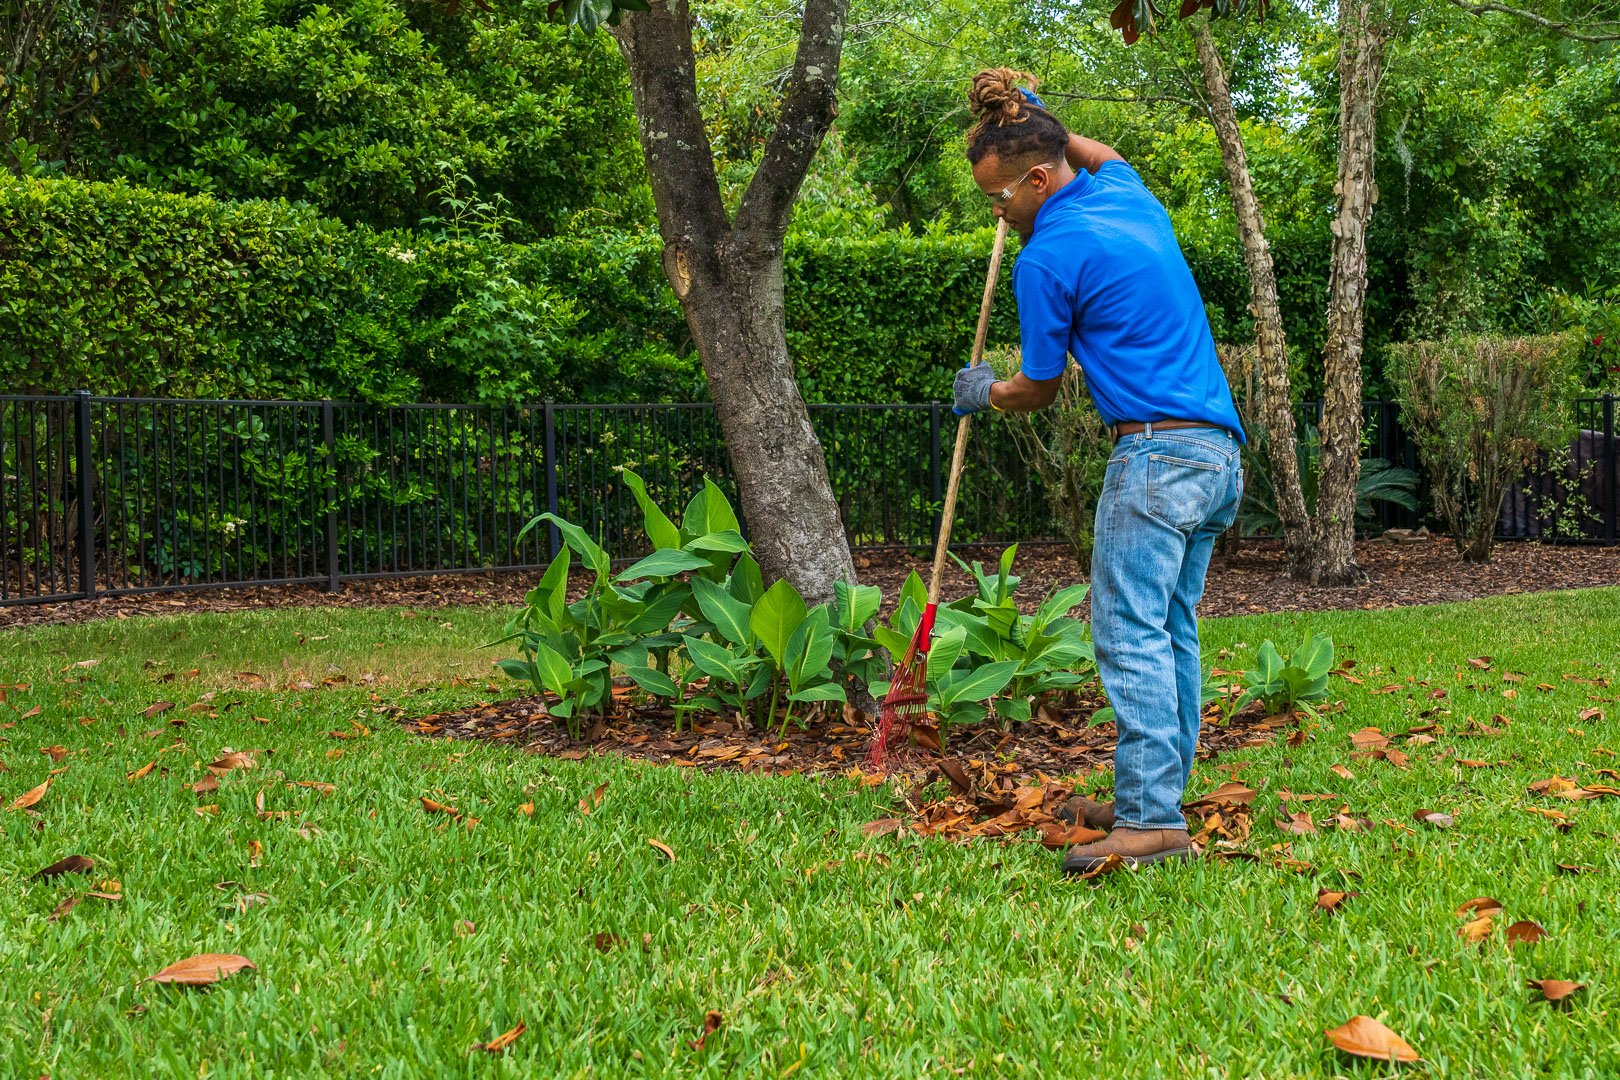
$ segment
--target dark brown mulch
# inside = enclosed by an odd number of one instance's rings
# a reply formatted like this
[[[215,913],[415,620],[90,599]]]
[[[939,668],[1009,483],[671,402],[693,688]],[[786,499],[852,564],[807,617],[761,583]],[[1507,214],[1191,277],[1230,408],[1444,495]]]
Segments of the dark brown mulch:
[[[766,731],[731,718],[707,715],[677,734],[669,708],[634,707],[621,697],[614,716],[597,722],[577,742],[547,714],[542,697],[525,697],[417,718],[399,718],[406,730],[429,737],[481,740],[571,761],[602,753],[615,753],[664,765],[704,770],[733,769],[779,774],[840,772],[864,777],[884,775],[867,771],[871,725],[863,715],[835,713],[813,719],[805,728],[793,722],[785,734],[776,728]],[[889,767],[923,781],[929,773],[987,778],[982,788],[1007,787],[1042,777],[1079,776],[1111,764],[1117,734],[1112,723],[1087,726],[1097,703],[1075,698],[1065,707],[1044,706],[1037,716],[1006,731],[992,722],[955,729],[949,734],[946,757],[920,750]],[[1270,739],[1288,720],[1266,717],[1252,707],[1221,724],[1206,719],[1198,753],[1201,758]]]
[[[1449,540],[1438,538],[1423,543],[1398,545],[1374,540],[1358,544],[1358,560],[1371,578],[1367,585],[1351,588],[1310,587],[1287,578],[1281,546],[1271,541],[1243,541],[1233,553],[1215,555],[1200,614],[1214,616],[1259,612],[1377,608],[1464,600],[1487,596],[1620,584],[1620,547],[1542,545],[1534,542],[1503,543],[1492,564],[1481,566],[1460,563]],[[81,622],[95,619],[210,611],[231,611],[292,606],[403,606],[415,608],[518,603],[536,579],[533,573],[485,573],[346,583],[338,594],[312,586],[253,587],[100,599],[90,602],[0,607],[0,629]],[[1020,594],[1032,601],[1053,586],[1083,580],[1086,576],[1063,544],[1031,543],[1020,547],[1017,571],[1024,579]],[[862,581],[881,586],[889,596],[912,568],[926,575],[927,555],[899,551],[860,554]],[[946,577],[945,594],[949,598],[971,590],[969,579],[953,563]],[[967,559],[994,560],[999,549],[966,549]]]

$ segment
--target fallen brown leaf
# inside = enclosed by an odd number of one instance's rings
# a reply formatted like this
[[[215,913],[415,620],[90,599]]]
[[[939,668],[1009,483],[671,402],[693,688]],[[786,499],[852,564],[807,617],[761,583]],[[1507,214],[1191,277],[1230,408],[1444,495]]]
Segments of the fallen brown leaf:
[[[1203,797],[1185,804],[1185,809],[1210,808],[1225,806],[1245,806],[1252,802],[1256,794],[1255,790],[1235,781],[1228,781]]]
[[[1602,721],[1605,716],[1604,710],[1596,707],[1592,707],[1584,710],[1578,714],[1578,719],[1583,722],[1595,720]]]
[[[1585,987],[1586,984],[1557,979],[1535,980],[1528,980],[1529,986],[1541,992],[1545,1000],[1552,1003],[1559,1003]]]
[[[1331,767],[1331,771],[1336,775],[1345,780],[1354,780],[1354,773],[1347,767],[1341,764],[1336,764]]]
[[[600,805],[604,794],[609,782],[604,781],[595,788],[589,797],[580,799],[578,805],[581,814],[589,815],[593,809]]]
[[[1560,871],[1571,874],[1593,873],[1595,868],[1576,864],[1557,863],[1555,864]]]
[[[531,800],[519,805],[519,811],[527,817],[532,817],[534,813],[534,804]]]
[[[1330,890],[1326,888],[1320,888],[1315,901],[1319,909],[1333,913],[1345,900],[1358,894],[1354,892],[1347,892]]]
[[[713,1034],[720,1029],[723,1021],[722,1015],[719,1011],[709,1010],[705,1015],[702,1033],[697,1039],[688,1043],[691,1048],[698,1051],[702,1050],[707,1039]]]
[[[1294,835],[1307,835],[1316,833],[1317,829],[1311,815],[1305,811],[1296,811],[1283,818],[1277,818],[1276,823],[1279,830]]]
[[[424,796],[419,798],[423,809],[430,813],[443,813],[453,817],[459,817],[461,812],[457,808],[439,803]]]
[[[1478,897],[1468,901],[1457,908],[1455,914],[1460,917],[1473,913],[1477,916],[1488,914],[1494,915],[1503,909],[1503,905],[1492,897]]]
[[[42,869],[33,876],[34,879],[47,879],[68,873],[86,874],[94,867],[94,861],[88,857],[76,854],[68,856]]]
[[[1532,944],[1546,937],[1547,933],[1541,925],[1531,920],[1521,920],[1509,926],[1505,931],[1505,937],[1510,947],[1519,944]]]
[[[46,793],[51,781],[47,779],[46,781],[16,797],[9,806],[10,810],[15,811],[29,808],[37,804]]]
[[[174,703],[170,701],[157,701],[142,711],[141,715],[145,718],[150,719],[161,713],[169,710],[175,707]]]
[[[607,932],[597,932],[593,937],[593,944],[598,951],[607,953],[623,944],[623,939],[618,935]]]
[[[70,895],[61,901],[47,918],[48,923],[56,921],[69,912],[83,901],[84,897],[76,895]]]
[[[676,861],[676,854],[670,846],[658,839],[650,838],[648,840],[649,845],[665,856],[671,862]]]
[[[1349,738],[1353,747],[1364,750],[1385,748],[1389,744],[1390,736],[1386,735],[1378,727],[1366,727],[1351,734]]]
[[[481,1049],[491,1053],[500,1053],[507,1049],[520,1036],[526,1031],[526,1023],[520,1020],[517,1025],[486,1043],[477,1044],[474,1049]]]
[[[255,965],[245,957],[233,954],[206,953],[197,955],[175,963],[148,977],[149,981],[192,986],[210,985],[245,969],[254,969]]]
[[[891,834],[897,831],[903,826],[899,818],[889,817],[868,822],[862,825],[862,834],[869,838],[882,836]]]
[[[1495,911],[1470,920],[1458,929],[1458,936],[1463,937],[1465,941],[1471,944],[1482,941],[1491,934],[1494,924]]]
[[[1394,1032],[1378,1020],[1364,1015],[1357,1015],[1341,1027],[1326,1030],[1325,1034],[1338,1049],[1353,1056],[1391,1062],[1411,1063],[1421,1060],[1417,1052]]]
[[[1453,815],[1424,809],[1420,809],[1413,814],[1414,820],[1442,829],[1452,827],[1454,823]]]
[[[60,762],[63,757],[67,755],[67,749],[59,745],[53,745],[53,746],[41,748],[40,752],[50,757],[53,763]]]
[[[127,774],[127,780],[132,781],[141,779],[150,774],[157,764],[156,759],[138,768]]]
[[[1573,779],[1555,775],[1544,780],[1537,781],[1529,785],[1527,790],[1532,794],[1543,795],[1555,795],[1561,792],[1573,790],[1580,786]]]
[[[199,796],[209,794],[218,790],[220,785],[217,777],[210,775],[190,785],[191,790]]]

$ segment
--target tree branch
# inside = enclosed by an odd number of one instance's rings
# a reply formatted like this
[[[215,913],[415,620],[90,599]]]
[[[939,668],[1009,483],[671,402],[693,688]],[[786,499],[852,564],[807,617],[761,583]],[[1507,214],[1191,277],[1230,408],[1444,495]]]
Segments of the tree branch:
[[[1620,32],[1585,33],[1575,29],[1573,23],[1554,21],[1531,11],[1512,7],[1490,0],[1474,4],[1461,0],[1446,0],[1453,6],[1477,16],[1492,12],[1507,14],[1526,20],[1563,37],[1588,43],[1602,43],[1620,40]],[[1614,25],[1610,23],[1600,23],[1596,25]]]
[[[849,0],[807,0],[793,71],[782,100],[779,116],[765,147],[763,158],[743,197],[735,218],[735,229],[741,233],[759,233],[773,241],[785,234],[791,207],[814,156],[837,113],[836,89]]]
[[[1174,95],[1160,94],[1146,94],[1131,96],[1115,96],[1082,94],[1048,91],[1041,94],[1044,99],[1071,101],[1089,101],[1137,104],[1160,103],[1172,103],[1181,105],[1193,110],[1204,116],[1208,116],[1208,106],[1203,102]]]
[[[712,150],[702,118],[697,91],[690,15],[687,0],[655,0],[649,12],[629,13],[612,32],[627,62],[638,120],[640,141],[666,243],[689,244],[700,234],[710,241],[727,227],[725,211],[715,172]]]

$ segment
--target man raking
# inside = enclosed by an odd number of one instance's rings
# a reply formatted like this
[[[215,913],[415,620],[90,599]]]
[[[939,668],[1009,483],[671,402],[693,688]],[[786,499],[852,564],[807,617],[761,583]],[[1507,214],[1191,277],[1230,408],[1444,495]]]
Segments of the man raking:
[[[955,377],[955,403],[959,416],[983,410],[1030,413],[1052,404],[1072,353],[1114,442],[1097,508],[1091,572],[1092,631],[1102,683],[1116,712],[1115,802],[1073,801],[1069,810],[1089,825],[1113,830],[1101,841],[1071,848],[1063,863],[1065,872],[1093,871],[1114,854],[1125,864],[1147,865],[1192,854],[1181,804],[1199,738],[1202,678],[1196,614],[1214,541],[1235,519],[1242,488],[1240,446],[1245,437],[1221,367],[1198,289],[1177,244],[1168,215],[1133,169],[1108,146],[1068,132],[1023,85],[1029,77],[1003,67],[978,74],[969,97],[978,122],[968,136],[967,153],[977,184],[1023,241],[1012,279],[1021,327],[1022,369],[1009,381],[997,381],[988,365],[965,368]]]

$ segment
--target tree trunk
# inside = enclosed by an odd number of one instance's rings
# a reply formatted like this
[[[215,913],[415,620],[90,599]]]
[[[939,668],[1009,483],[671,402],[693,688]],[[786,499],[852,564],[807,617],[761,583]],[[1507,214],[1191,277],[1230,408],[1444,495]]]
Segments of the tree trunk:
[[[1377,94],[1382,70],[1383,22],[1373,11],[1374,0],[1341,0],[1339,10],[1341,99],[1340,104],[1337,197],[1329,287],[1320,476],[1312,534],[1311,582],[1330,585],[1361,584],[1367,577],[1355,562],[1354,542],[1356,490],[1360,474],[1360,440],[1362,429],[1362,352],[1367,273],[1366,227],[1377,197],[1374,175]]]
[[[847,0],[807,0],[795,65],[759,166],[731,222],[724,208],[697,97],[690,14],[686,0],[654,0],[650,12],[628,14],[613,32],[628,65],[642,144],[664,241],[663,264],[695,340],[726,441],[751,541],[767,581],[786,577],[812,604],[832,600],[835,580],[854,581],[853,564],[821,450],[798,387],[785,340],[782,253],[790,209],[811,160],[836,112],[836,84]]]
[[[1287,349],[1273,264],[1224,67],[1206,19],[1194,24],[1194,34],[1211,121],[1220,147],[1251,285],[1250,313],[1255,317],[1262,418],[1267,438],[1267,460],[1290,566],[1295,576],[1307,573],[1311,551],[1309,521],[1298,469],[1297,437],[1288,369]]]

